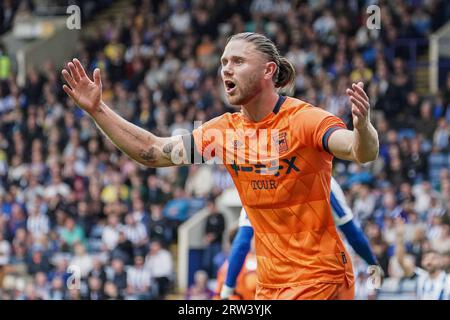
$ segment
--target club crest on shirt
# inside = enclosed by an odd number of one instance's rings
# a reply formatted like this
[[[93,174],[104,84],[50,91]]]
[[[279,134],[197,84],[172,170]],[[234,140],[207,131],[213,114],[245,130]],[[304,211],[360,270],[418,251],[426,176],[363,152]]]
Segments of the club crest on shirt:
[[[279,133],[272,136],[272,143],[274,143],[276,147],[278,152],[280,155],[288,151],[289,147],[288,148],[287,136],[287,132],[279,132]]]

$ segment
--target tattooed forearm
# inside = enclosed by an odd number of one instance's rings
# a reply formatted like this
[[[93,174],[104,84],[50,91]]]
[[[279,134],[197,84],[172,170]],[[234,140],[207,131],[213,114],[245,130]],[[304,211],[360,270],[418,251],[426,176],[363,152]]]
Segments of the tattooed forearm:
[[[126,128],[122,128],[122,130],[126,133],[130,135],[137,140],[138,140],[142,137],[140,137],[136,134]]]
[[[140,157],[144,160],[148,162],[153,162],[156,160],[156,156],[155,147],[151,147],[147,150],[141,150],[139,154]]]
[[[101,130],[110,140],[113,144],[132,159],[143,165],[154,168],[159,167],[163,167],[175,165],[172,158],[173,154],[178,155],[177,145],[183,141],[179,138],[175,137],[158,137],[121,117],[106,105],[102,103],[102,112],[95,113],[94,121]]]
[[[184,159],[185,152],[184,151],[184,147],[182,141],[183,140],[175,141],[171,140],[173,141],[167,142],[165,143],[162,148],[162,156],[167,160],[173,165],[179,165],[186,164],[190,163],[188,161]]]
[[[172,152],[173,148],[173,143],[170,142],[168,143],[165,145],[164,145],[163,149],[163,153],[168,154],[170,154]]]

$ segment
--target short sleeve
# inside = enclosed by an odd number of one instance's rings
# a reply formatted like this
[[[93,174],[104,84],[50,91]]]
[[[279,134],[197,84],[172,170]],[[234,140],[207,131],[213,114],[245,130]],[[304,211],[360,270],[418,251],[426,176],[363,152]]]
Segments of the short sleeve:
[[[294,128],[298,126],[301,141],[312,147],[320,150],[329,152],[328,145],[328,139],[334,131],[341,129],[346,129],[346,126],[341,119],[322,109],[317,107],[311,106],[302,110],[295,115],[294,122]]]
[[[225,138],[225,128],[224,124],[226,121],[226,113],[209,121],[194,129],[191,134],[183,136],[183,142],[185,149],[188,154],[192,164],[202,163],[222,154],[222,150],[218,150],[224,146],[223,142]]]

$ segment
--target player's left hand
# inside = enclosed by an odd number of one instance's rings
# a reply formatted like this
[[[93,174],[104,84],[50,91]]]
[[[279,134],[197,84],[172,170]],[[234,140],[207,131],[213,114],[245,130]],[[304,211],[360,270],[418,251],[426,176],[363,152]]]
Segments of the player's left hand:
[[[346,92],[349,97],[352,104],[351,109],[353,118],[353,122],[354,128],[358,130],[362,130],[366,129],[369,125],[370,121],[370,106],[369,99],[367,95],[364,90],[364,86],[363,82],[358,82],[358,84],[353,83],[351,88],[347,89]]]
[[[235,289],[227,286],[227,285],[224,284],[222,287],[220,294],[220,298],[223,300],[231,300],[232,297],[235,293]]]
[[[370,287],[370,289],[380,289],[383,283],[383,282],[385,275],[383,270],[381,266],[379,265],[371,265],[367,267],[367,272],[369,276],[368,283]]]

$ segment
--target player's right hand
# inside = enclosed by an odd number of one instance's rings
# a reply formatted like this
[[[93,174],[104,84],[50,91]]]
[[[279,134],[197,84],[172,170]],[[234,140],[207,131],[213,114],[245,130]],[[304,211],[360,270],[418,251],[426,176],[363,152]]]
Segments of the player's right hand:
[[[359,82],[357,83],[353,83],[351,88],[347,89],[346,92],[350,99],[352,105],[351,110],[353,117],[353,122],[354,128],[358,130],[362,130],[367,129],[368,125],[370,122],[370,105],[369,98],[364,90],[364,82]]]
[[[72,99],[77,105],[91,115],[100,108],[102,96],[102,87],[100,69],[96,68],[93,74],[93,81],[89,78],[79,60],[75,58],[70,62],[68,63],[66,68],[62,70],[62,74],[68,85],[63,85],[63,89]]]

